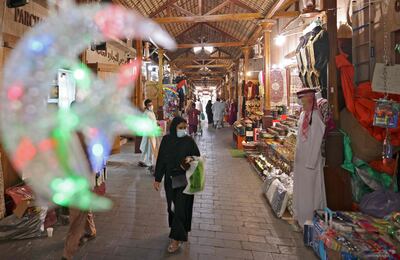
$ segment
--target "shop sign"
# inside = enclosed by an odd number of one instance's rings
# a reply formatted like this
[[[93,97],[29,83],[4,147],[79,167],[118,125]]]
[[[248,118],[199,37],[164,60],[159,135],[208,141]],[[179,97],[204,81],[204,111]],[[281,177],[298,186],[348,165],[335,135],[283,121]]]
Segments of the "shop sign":
[[[107,43],[107,45],[106,50],[94,50],[88,49],[87,52],[87,63],[96,63],[111,64],[115,64],[119,65],[124,64],[127,62],[127,56],[125,51],[117,48],[112,45]],[[130,55],[133,56],[133,54]]]
[[[120,57],[120,53],[116,52],[115,52],[112,50],[109,51],[105,50],[98,50],[94,52],[98,53],[96,54],[102,56],[108,60],[108,62],[112,63],[116,63],[119,65],[126,63],[127,59],[124,57]]]
[[[28,31],[33,27],[41,22],[48,14],[48,10],[44,7],[32,1],[22,7],[16,8],[8,8],[4,7],[4,22],[3,29],[2,33],[5,33],[13,36],[20,37],[24,35],[24,33]]]
[[[14,19],[15,22],[22,24],[26,26],[32,27],[41,21],[43,19],[38,16],[29,12],[29,11],[24,10],[21,8],[15,8]]]

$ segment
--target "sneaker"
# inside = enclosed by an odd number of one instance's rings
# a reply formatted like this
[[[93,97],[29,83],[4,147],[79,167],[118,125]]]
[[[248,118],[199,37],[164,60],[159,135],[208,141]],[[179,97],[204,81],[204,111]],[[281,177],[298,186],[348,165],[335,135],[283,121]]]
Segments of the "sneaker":
[[[149,166],[145,164],[146,163],[140,161],[138,164],[139,167],[144,167],[142,168],[148,167],[149,167]]]

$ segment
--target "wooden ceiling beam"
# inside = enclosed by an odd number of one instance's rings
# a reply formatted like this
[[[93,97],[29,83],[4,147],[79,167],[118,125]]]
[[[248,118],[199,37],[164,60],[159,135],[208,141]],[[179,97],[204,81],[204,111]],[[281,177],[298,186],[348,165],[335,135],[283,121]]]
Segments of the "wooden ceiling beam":
[[[191,59],[196,60],[206,61],[213,60],[232,60],[232,58],[230,57],[212,57],[206,58],[194,57]],[[178,58],[176,59],[174,60],[176,61],[187,60],[187,58]]]
[[[274,16],[272,17],[276,19],[277,18],[288,18],[297,17],[301,14],[300,13],[299,11],[280,11],[276,12]]]
[[[198,0],[198,9],[199,7],[198,13],[200,17],[202,14],[203,4],[202,6],[203,2],[202,0]]]
[[[205,23],[207,26],[224,35],[233,39],[237,41],[241,41],[238,38],[223,30],[209,23]]]
[[[299,2],[299,0],[288,0],[287,2],[283,4],[280,8],[280,10],[285,10],[285,11],[292,5],[297,2]]]
[[[172,8],[176,9],[178,11],[184,15],[189,16],[194,16],[196,15],[191,12],[179,6],[175,3],[172,6]]]
[[[178,38],[183,35],[197,26],[201,25],[199,24],[201,23],[197,23],[195,24],[194,24],[190,26],[178,34],[179,35],[177,35],[173,37]]]
[[[286,4],[293,0],[277,0],[272,7],[268,12],[265,18],[266,19],[272,19],[277,12]]]
[[[195,71],[188,71],[182,70],[185,72],[183,73],[190,74],[194,74],[200,77],[208,77],[209,75],[216,76],[223,75],[227,73],[221,72],[210,72],[206,74],[203,75],[201,74],[197,71],[193,72]]]
[[[230,2],[242,8],[251,12],[258,12],[257,10],[251,7],[247,4],[246,4],[240,0],[230,0]]]
[[[219,11],[225,7],[226,6],[230,4],[231,2],[230,0],[226,0],[214,8],[210,10],[210,11],[205,14],[206,15],[210,15],[215,13]]]
[[[243,42],[216,42],[212,43],[184,43],[178,44],[177,48],[180,49],[184,48],[203,47],[239,47],[243,45]]]
[[[210,65],[184,65],[180,67],[183,68],[188,69],[203,68],[205,67],[210,68],[223,68],[228,67],[231,65],[229,64],[214,64]]]
[[[263,17],[261,14],[256,12],[257,13],[237,13],[229,14],[211,15],[195,16],[173,17],[165,17],[153,18],[153,22],[154,21],[161,24],[176,23],[196,23],[215,22],[234,21],[238,21],[253,20],[262,19]]]
[[[160,6],[154,11],[151,13],[150,13],[148,17],[151,18],[155,17],[157,15],[162,12],[170,6],[179,1],[180,0],[167,0],[165,3]]]

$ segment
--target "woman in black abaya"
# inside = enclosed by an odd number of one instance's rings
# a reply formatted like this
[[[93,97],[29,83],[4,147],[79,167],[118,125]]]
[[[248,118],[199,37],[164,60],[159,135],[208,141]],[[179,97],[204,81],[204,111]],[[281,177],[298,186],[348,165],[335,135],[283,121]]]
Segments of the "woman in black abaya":
[[[209,100],[206,106],[206,112],[208,120],[208,124],[213,124],[214,122],[213,117],[212,104],[211,100]]]
[[[182,193],[186,186],[185,179],[185,174],[192,156],[200,156],[199,150],[194,140],[186,134],[187,123],[182,117],[175,117],[172,122],[170,128],[170,134],[166,135],[162,140],[160,147],[155,170],[155,175],[154,188],[159,192],[161,182],[164,176],[164,184],[166,195],[168,210],[168,215],[169,225],[171,229],[169,236],[172,240],[168,248],[168,252],[175,253],[179,248],[182,242],[188,241],[188,233],[191,229],[194,196]]]

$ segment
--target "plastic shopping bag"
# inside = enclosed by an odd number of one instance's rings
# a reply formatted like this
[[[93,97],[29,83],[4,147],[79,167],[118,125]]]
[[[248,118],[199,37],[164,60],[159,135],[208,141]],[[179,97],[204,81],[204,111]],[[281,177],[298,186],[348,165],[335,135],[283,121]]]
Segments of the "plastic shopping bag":
[[[183,192],[183,193],[191,195],[204,191],[205,181],[204,162],[204,158],[200,157],[194,157],[194,161],[191,162],[190,167],[186,172],[186,176],[188,184]]]

